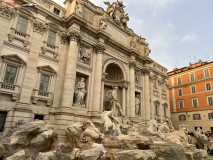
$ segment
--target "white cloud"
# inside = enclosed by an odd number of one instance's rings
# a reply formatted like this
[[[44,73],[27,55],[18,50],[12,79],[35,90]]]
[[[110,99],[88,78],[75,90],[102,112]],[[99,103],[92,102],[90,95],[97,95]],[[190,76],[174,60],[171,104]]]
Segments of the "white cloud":
[[[197,36],[194,32],[189,32],[191,33],[187,33],[181,40],[181,42],[187,42],[192,41],[196,41],[198,37]]]

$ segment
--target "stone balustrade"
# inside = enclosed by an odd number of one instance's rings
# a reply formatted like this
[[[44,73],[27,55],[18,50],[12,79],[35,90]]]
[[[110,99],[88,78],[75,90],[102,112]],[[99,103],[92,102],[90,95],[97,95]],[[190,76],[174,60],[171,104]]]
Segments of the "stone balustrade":
[[[47,102],[47,106],[50,106],[52,102],[53,94],[53,93],[45,91],[37,90],[39,89],[34,89],[32,99],[32,103],[36,104],[38,100],[46,101]]]
[[[5,94],[9,94],[12,95],[12,100],[17,100],[17,98],[20,93],[20,86],[12,84],[4,83],[5,82],[0,82],[0,92]]]

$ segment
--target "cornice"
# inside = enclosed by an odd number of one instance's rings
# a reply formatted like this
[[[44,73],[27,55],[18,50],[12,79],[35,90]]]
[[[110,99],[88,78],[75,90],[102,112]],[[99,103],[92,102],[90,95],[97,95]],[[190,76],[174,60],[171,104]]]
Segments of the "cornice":
[[[87,26],[87,22],[84,20],[85,19],[75,13],[72,13],[71,15],[66,18],[66,19],[68,26],[68,27],[72,25],[73,24],[78,24],[80,26]]]

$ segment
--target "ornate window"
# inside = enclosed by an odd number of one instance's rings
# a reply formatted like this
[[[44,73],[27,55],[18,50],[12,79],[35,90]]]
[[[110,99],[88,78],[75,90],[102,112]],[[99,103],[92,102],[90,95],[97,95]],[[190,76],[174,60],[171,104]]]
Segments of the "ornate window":
[[[13,66],[8,64],[7,65],[4,77],[4,81],[2,82],[10,84],[14,84],[16,76],[16,75],[18,68],[17,66]]]
[[[3,92],[4,94],[8,94],[12,95],[12,100],[17,100],[18,96],[20,92],[20,87],[22,82],[24,70],[25,68],[25,63],[23,59],[16,55],[5,55],[1,57],[2,59],[2,63],[0,75],[0,92]]]
[[[49,31],[48,40],[48,44],[54,46],[55,44],[56,36],[56,32],[55,32],[51,30]]]
[[[38,73],[36,86],[34,90],[34,92],[32,98],[32,103],[36,104],[39,101],[37,100],[42,100],[47,102],[47,106],[51,105],[53,96],[54,86],[56,77],[56,73],[54,69],[51,68],[53,67],[48,66],[44,66],[42,67],[38,67]]]
[[[28,19],[22,16],[21,17],[20,15],[18,20],[16,29],[21,32],[26,33],[27,26],[28,22]]]
[[[6,122],[7,112],[4,112],[0,111],[0,132],[3,132],[5,123]]]
[[[50,76],[48,75],[42,74],[41,76],[40,89],[42,91],[47,91],[48,89]]]

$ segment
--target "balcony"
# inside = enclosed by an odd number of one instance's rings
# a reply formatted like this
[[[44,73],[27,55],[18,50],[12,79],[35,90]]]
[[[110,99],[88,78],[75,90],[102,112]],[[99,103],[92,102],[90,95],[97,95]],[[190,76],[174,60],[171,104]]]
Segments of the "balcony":
[[[48,44],[48,43],[44,41],[43,43],[43,47],[41,47],[41,52],[40,56],[48,59],[53,60],[57,62],[58,62],[59,58],[59,52],[58,54],[59,48],[59,47],[54,45]]]
[[[20,91],[20,86],[12,84],[8,84],[3,82],[0,82],[0,92],[6,94],[12,95],[12,100],[16,101],[18,99]]]
[[[49,106],[52,104],[53,93],[45,91],[41,91],[36,89],[34,89],[32,98],[32,102],[33,104],[37,104],[38,100],[45,101],[46,101],[46,105]]]
[[[8,41],[12,43],[12,42],[17,45],[20,45],[20,42],[23,43],[23,47],[28,47],[29,43],[30,35],[19,31],[14,28],[11,28],[11,30],[9,34],[8,35]]]

